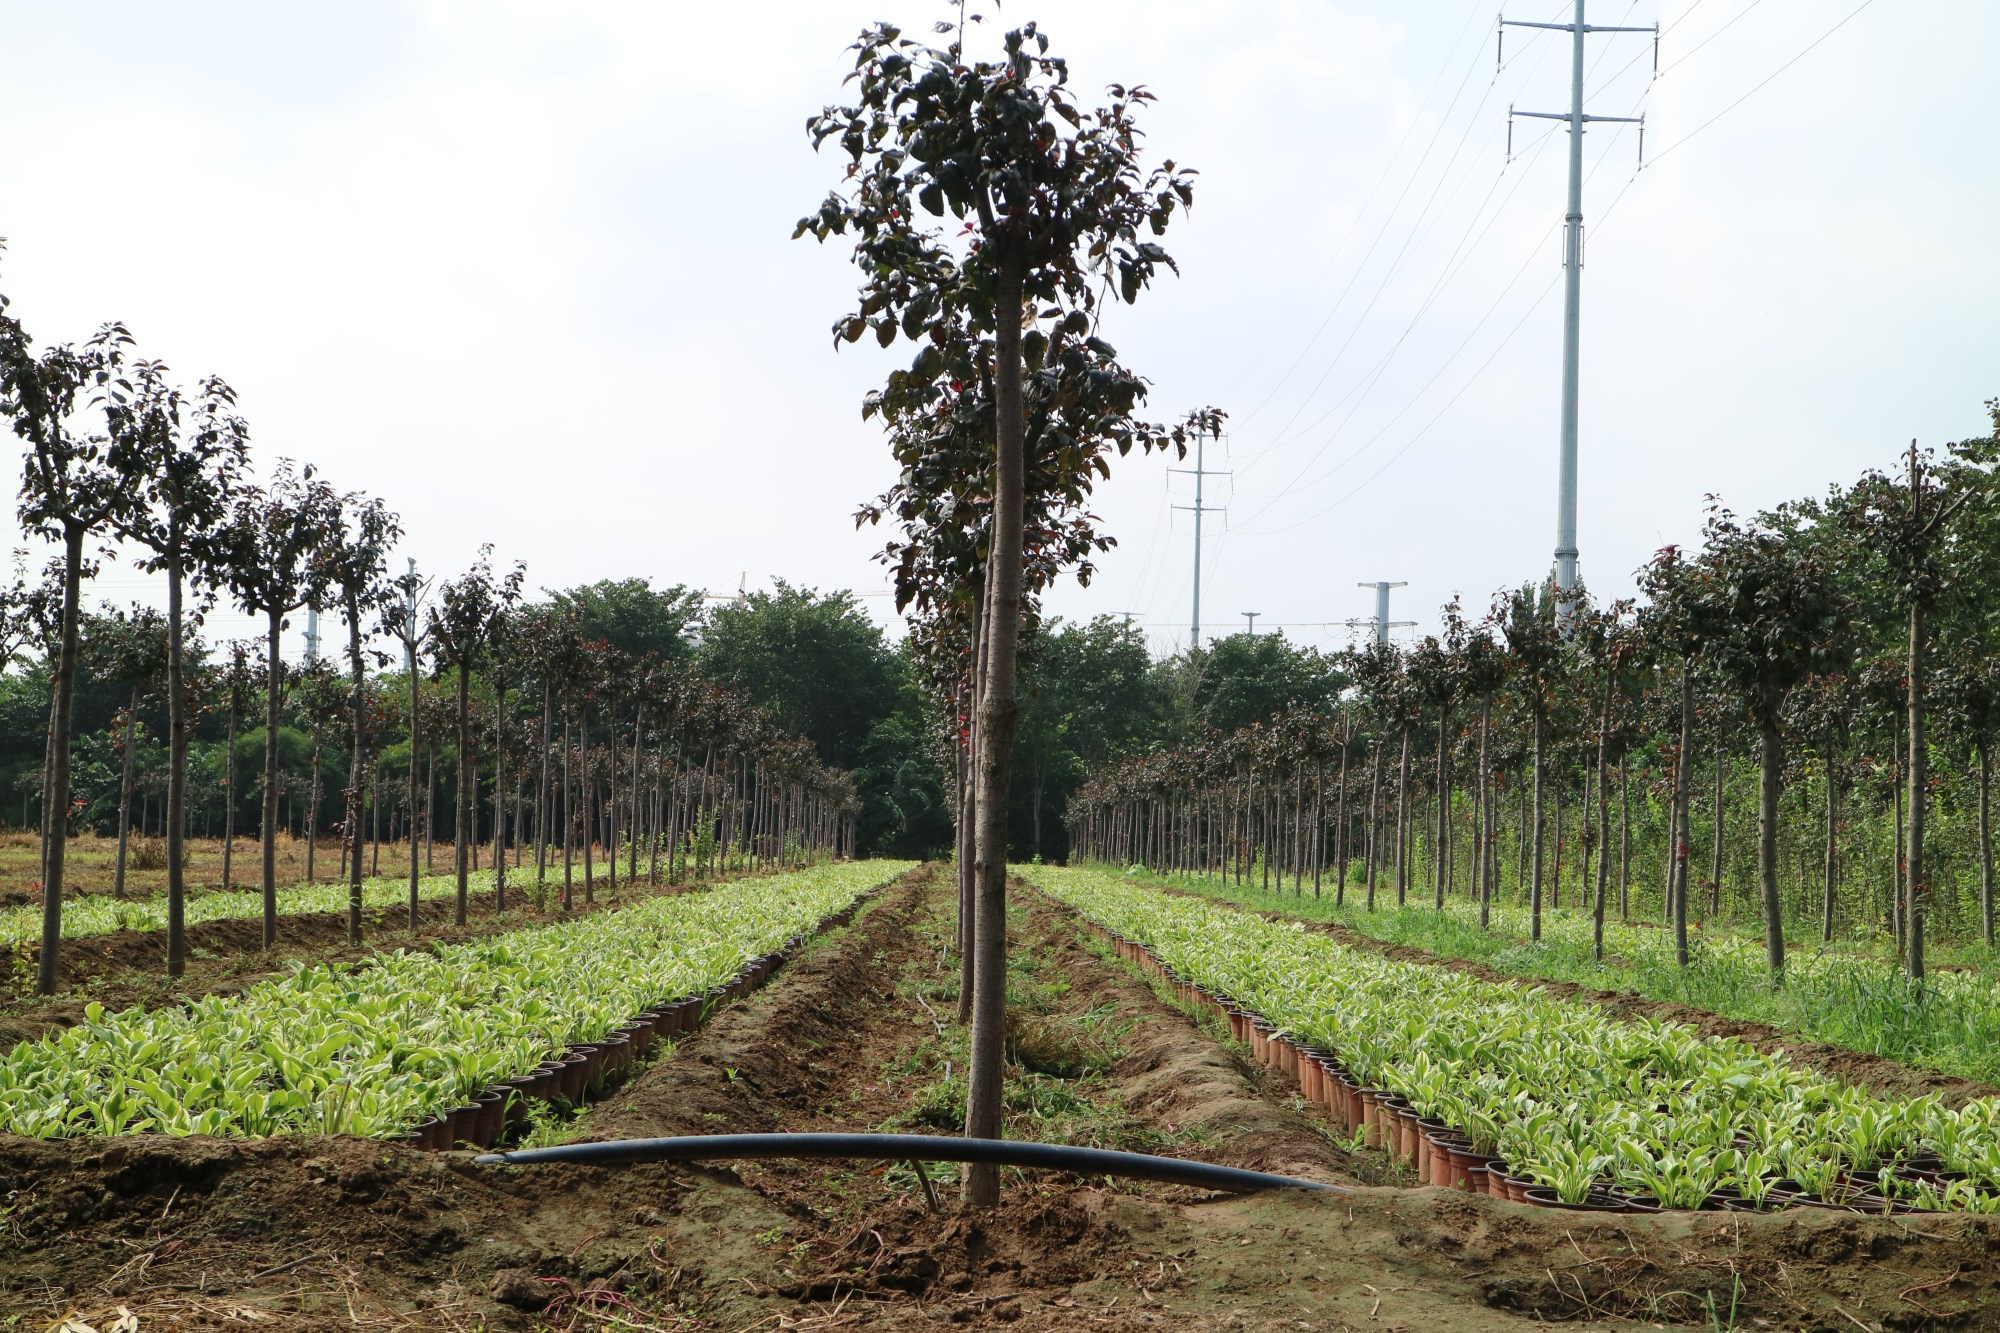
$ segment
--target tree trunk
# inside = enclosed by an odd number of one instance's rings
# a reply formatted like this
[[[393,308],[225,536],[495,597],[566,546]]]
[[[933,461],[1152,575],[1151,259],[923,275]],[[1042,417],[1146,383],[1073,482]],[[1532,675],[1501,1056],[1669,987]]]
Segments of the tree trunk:
[[[363,935],[362,801],[365,776],[366,726],[366,678],[362,654],[359,598],[356,592],[349,592],[345,608],[349,631],[349,667],[351,675],[351,749],[343,828],[343,841],[348,871],[348,935],[350,945],[360,946]]]
[[[984,676],[980,690],[977,780],[974,1001],[969,1063],[969,1089],[965,1131],[968,1137],[1001,1137],[1006,983],[1006,825],[1017,719],[1016,664],[1022,595],[1025,458],[1021,317],[1025,261],[1014,255],[1002,260],[995,292],[995,359],[996,455],[987,587],[989,597]],[[966,1173],[965,1200],[975,1208],[997,1206],[1000,1176],[995,1165],[973,1164]]]
[[[1691,748],[1694,715],[1692,659],[1683,661],[1681,676],[1681,707],[1679,749],[1676,759],[1670,830],[1670,862],[1668,909],[1674,932],[1677,964],[1684,968],[1688,965],[1687,908],[1689,801]]]
[[[1596,780],[1596,844],[1598,849],[1593,907],[1593,957],[1601,962],[1603,958],[1603,942],[1608,884],[1609,850],[1608,752],[1616,684],[1616,671],[1607,667],[1604,699],[1600,719],[1599,740],[1595,774]]]
[[[1399,908],[1405,905],[1409,878],[1407,861],[1408,839],[1410,824],[1408,817],[1409,765],[1411,741],[1409,729],[1405,728],[1402,733],[1400,752],[1397,802],[1395,863],[1397,904]]]
[[[1482,696],[1479,737],[1479,769],[1476,792],[1476,835],[1475,868],[1479,906],[1479,925],[1482,930],[1490,929],[1490,911],[1494,885],[1492,846],[1494,836],[1491,773],[1488,756],[1492,695],[1488,692]]]
[[[1350,846],[1350,834],[1348,820],[1348,776],[1353,727],[1349,724],[1343,732],[1335,818],[1336,906],[1344,906],[1346,881]]]
[[[1366,893],[1366,909],[1371,912],[1376,909],[1377,870],[1379,861],[1380,809],[1380,798],[1383,758],[1381,741],[1377,739],[1374,743],[1368,818]]]
[[[1778,875],[1777,831],[1781,791],[1782,739],[1777,719],[1777,707],[1774,701],[1760,727],[1759,840],[1758,864],[1759,882],[1765,919],[1767,957],[1773,988],[1783,986],[1785,955],[1785,943]]]
[[[44,901],[37,992],[42,995],[54,995],[58,984],[63,890],[65,877],[71,772],[71,734],[79,635],[79,600],[85,529],[74,523],[65,523],[64,591],[60,641],[50,717],[50,779],[44,789]]]
[[[179,977],[185,972],[185,868],[183,862],[185,839],[186,772],[188,749],[188,722],[184,686],[183,603],[183,571],[178,518],[170,518],[169,550],[167,554],[168,592],[168,662],[169,766],[166,819],[168,910],[167,975]]]
[[[227,708],[225,769],[223,785],[225,802],[223,863],[221,879],[223,889],[227,891],[233,888],[233,845],[236,816],[236,779],[238,771],[235,748],[241,704],[241,699],[234,679],[230,682]]]
[[[1449,723],[1449,709],[1448,706],[1441,708],[1438,728],[1435,785],[1437,811],[1435,844],[1433,850],[1434,908],[1441,912],[1445,902],[1448,855],[1450,801],[1447,783],[1447,735]]]
[[[506,721],[506,686],[495,680],[495,695],[493,821],[493,846],[492,863],[496,894],[496,913],[506,911],[506,843],[505,802],[506,798],[504,736]]]
[[[1822,942],[1831,942],[1835,924],[1839,862],[1838,829],[1838,782],[1833,740],[1828,738],[1824,765],[1825,799],[1822,924]],[[1982,804],[1982,831],[1984,827],[1984,808]]]
[[[1710,916],[1719,916],[1722,909],[1722,890],[1724,859],[1725,813],[1724,803],[1725,793],[1726,760],[1720,726],[1718,726],[1713,760],[1714,780],[1713,841],[1711,859],[1711,893]]]
[[[1628,764],[1627,757],[1621,753],[1619,764],[1619,776],[1621,804],[1619,866],[1619,896],[1621,920],[1629,921],[1630,917],[1630,798]]]
[[[410,753],[407,780],[409,855],[408,882],[408,925],[413,934],[419,929],[419,821],[418,817],[420,732],[420,679],[414,664],[416,660],[415,646],[412,642],[407,660],[411,667],[409,681],[410,703]]]
[[[131,689],[121,770],[118,843],[114,873],[114,896],[122,900],[125,896],[125,887],[130,826],[131,801],[134,780],[137,710],[139,699],[139,685],[135,682]],[[225,848],[225,865],[228,853]]]
[[[279,740],[283,692],[283,666],[280,650],[281,609],[271,608],[267,614],[267,655],[266,740],[261,813],[261,886],[263,902],[263,948],[274,947],[277,932],[275,839],[279,825]]]
[[[1931,891],[1924,864],[1928,798],[1928,761],[1925,722],[1925,681],[1926,617],[1921,605],[1913,602],[1909,610],[1907,680],[1908,793],[1907,872],[1908,896],[1908,975],[1919,983],[1926,977],[1925,928]]]
[[[1531,940],[1540,941],[1542,932],[1544,851],[1543,810],[1545,771],[1545,724],[1540,701],[1533,703],[1533,745],[1532,752],[1530,857],[1531,861]]]
[[[1995,933],[1994,876],[1990,813],[1990,793],[1992,768],[1990,743],[1982,737],[1978,745],[1979,772],[1978,783],[1978,835],[1980,863],[1980,903],[1983,940],[1989,946],[1993,945]]]
[[[468,891],[471,808],[469,701],[469,662],[462,655],[457,665],[456,720],[457,730],[457,780],[454,803],[455,823],[454,869],[455,875],[455,923],[462,926],[468,923]]]
[[[566,688],[562,702],[563,738],[562,762],[560,775],[561,787],[563,882],[561,906],[564,913],[573,909],[574,875],[573,863],[575,832],[575,810],[572,798],[572,746],[570,706]]]

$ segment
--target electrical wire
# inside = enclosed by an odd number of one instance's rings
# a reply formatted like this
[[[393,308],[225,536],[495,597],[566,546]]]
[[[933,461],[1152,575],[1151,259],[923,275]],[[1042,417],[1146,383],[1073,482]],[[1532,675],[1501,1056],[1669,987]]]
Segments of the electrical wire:
[[[1476,55],[1474,65],[1469,66],[1453,95],[1452,101],[1438,122],[1423,152],[1395,201],[1385,215],[1368,249],[1357,265],[1353,274],[1336,298],[1334,303],[1298,355],[1273,387],[1250,413],[1239,419],[1239,426],[1260,411],[1283,384],[1288,381],[1305,359],[1346,301],[1354,286],[1360,279],[1374,253],[1386,236],[1410,190],[1422,175],[1424,167],[1450,119],[1451,112],[1456,106],[1471,78],[1477,59]],[[1298,414],[1317,392],[1340,358],[1367,315],[1368,310],[1364,310],[1362,315],[1340,349],[1336,351],[1334,358],[1315,385],[1285,425],[1279,429],[1278,435],[1284,438]],[[1486,99],[1491,93],[1504,69],[1513,64],[1511,60],[1498,67],[1481,96],[1479,106],[1468,120],[1467,128],[1461,132],[1459,144],[1454,148],[1451,161],[1455,161],[1471,132],[1471,124],[1476,121],[1478,109],[1483,108]],[[1244,462],[1242,470],[1249,471],[1273,449],[1277,447],[1275,443]],[[1549,48],[1546,43],[1532,43],[1538,53],[1534,63],[1527,72],[1531,75],[1546,55]],[[1384,280],[1384,285],[1392,279],[1403,255],[1410,248],[1407,240]],[[1411,224],[1413,232],[1423,226],[1425,213],[1420,213],[1417,221]],[[1440,177],[1440,184],[1449,171],[1449,163],[1445,172]],[[1436,190],[1434,186],[1431,199],[1435,200]],[[1399,142],[1398,156],[1402,150]],[[1374,306],[1372,298],[1369,309]],[[1410,131],[1405,131],[1405,140]],[[1413,119],[1412,130],[1416,123]],[[1377,289],[1378,298],[1381,289]],[[1430,207],[1427,201],[1426,210]]]
[[[1810,53],[1873,4],[1875,0],[1864,1],[1818,38],[1740,96],[1688,133],[1655,154],[1646,165],[1651,166],[1686,143],[1735,109]]]
[[[1560,279],[1559,273],[1536,296],[1520,319],[1438,412],[1376,470],[1338,499],[1316,513],[1281,527],[1257,532],[1259,536],[1279,535],[1318,520],[1363,490],[1413,447],[1482,375],[1503,348],[1512,340]],[[1408,403],[1356,452],[1357,456],[1375,443],[1404,415],[1414,407],[1474,339],[1535,260],[1535,252],[1531,252],[1527,259],[1481,318],[1437,371],[1411,398]],[[1635,170],[1600,216],[1599,226],[1604,223],[1639,173]],[[1612,146],[1608,143],[1585,179],[1594,176],[1609,155]],[[1547,243],[1559,224],[1553,224],[1536,243],[1536,253]]]
[[[1757,8],[1764,0],[1751,0],[1744,8],[1706,37],[1657,72],[1655,78],[1663,77],[1695,54]]]
[[[1426,91],[1425,97],[1369,193],[1332,254],[1293,310],[1273,333],[1271,339],[1243,371],[1239,379],[1255,372],[1278,344],[1291,324],[1306,307],[1361,226],[1361,221],[1393,173],[1411,136],[1422,121],[1424,111],[1442,83],[1447,70],[1473,20],[1483,8],[1482,0],[1474,0],[1459,34]],[[1303,349],[1298,359],[1284,372],[1260,401],[1238,419],[1239,426],[1255,417],[1283,385],[1305,354]]]

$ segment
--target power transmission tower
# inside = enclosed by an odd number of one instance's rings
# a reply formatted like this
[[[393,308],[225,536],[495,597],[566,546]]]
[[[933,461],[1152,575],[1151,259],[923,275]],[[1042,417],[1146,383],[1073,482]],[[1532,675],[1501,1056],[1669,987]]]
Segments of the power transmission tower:
[[[1203,481],[1206,476],[1230,476],[1230,471],[1217,472],[1204,469],[1206,431],[1205,425],[1197,434],[1197,465],[1195,469],[1169,469],[1170,472],[1189,474],[1195,476],[1195,503],[1191,506],[1172,506],[1178,510],[1190,510],[1194,515],[1194,541],[1191,619],[1191,648],[1198,648],[1200,643],[1200,607],[1202,516],[1206,513],[1225,513],[1227,507],[1205,507],[1203,503]]]
[[[415,558],[407,558],[408,584],[406,607],[407,623],[409,632],[404,638],[405,648],[406,669],[413,680],[416,674],[415,635],[417,631],[418,587]]]
[[[1374,589],[1376,596],[1376,610],[1373,620],[1352,620],[1344,623],[1350,627],[1372,626],[1376,643],[1386,646],[1389,641],[1389,631],[1394,628],[1415,626],[1415,621],[1394,622],[1389,619],[1391,590],[1407,586],[1406,582],[1377,581],[1357,583],[1358,587]]]
[[[1636,123],[1640,125],[1640,156],[1643,161],[1643,117],[1590,116],[1583,111],[1584,37],[1592,33],[1652,33],[1655,38],[1655,67],[1657,71],[1658,27],[1587,26],[1584,0],[1574,0],[1573,22],[1562,24],[1501,19],[1496,58],[1507,26],[1562,31],[1572,33],[1570,110],[1563,113],[1518,111],[1509,107],[1508,153],[1512,151],[1512,118],[1518,116],[1566,121],[1569,126],[1568,186],[1564,246],[1565,291],[1563,361],[1555,562],[1558,589],[1567,594],[1577,583],[1577,462],[1580,284],[1583,249],[1582,191],[1582,138],[1586,122]]]

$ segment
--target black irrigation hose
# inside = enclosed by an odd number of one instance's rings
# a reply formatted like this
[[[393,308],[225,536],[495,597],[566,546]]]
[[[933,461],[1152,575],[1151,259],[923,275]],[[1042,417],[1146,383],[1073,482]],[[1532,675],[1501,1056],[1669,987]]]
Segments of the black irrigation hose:
[[[780,1158],[856,1158],[898,1161],[944,1161],[1040,1168],[1168,1182],[1213,1190],[1243,1193],[1282,1188],[1342,1192],[1341,1187],[1291,1177],[1139,1153],[1041,1143],[928,1135],[802,1133],[794,1134],[735,1134],[606,1141],[482,1155],[475,1160],[480,1164],[605,1163]]]

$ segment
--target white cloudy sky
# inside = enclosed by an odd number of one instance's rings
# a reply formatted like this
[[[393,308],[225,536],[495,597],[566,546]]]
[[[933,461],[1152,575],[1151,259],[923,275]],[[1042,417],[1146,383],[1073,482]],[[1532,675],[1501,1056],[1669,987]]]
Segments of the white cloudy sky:
[[[892,354],[828,342],[854,286],[843,252],[788,238],[839,171],[807,147],[804,117],[838,95],[845,42],[876,17],[921,29],[947,9],[931,0],[700,7],[650,0],[572,4],[455,0],[304,5],[4,0],[0,290],[41,340],[78,339],[115,317],[186,378],[219,371],[240,388],[261,459],[301,458],[398,509],[423,567],[449,573],[489,540],[545,587],[631,573],[723,591],[780,577],[823,587],[883,587],[851,511],[890,479],[883,447],[856,407]],[[1512,33],[1496,71],[1492,0],[1061,0],[1036,7],[1011,0],[1005,21],[1040,20],[1086,89],[1120,79],[1152,87],[1151,148],[1200,168],[1197,207],[1167,237],[1183,273],[1109,320],[1108,335],[1151,381],[1157,416],[1212,402],[1234,416],[1212,486],[1204,621],[1230,627],[1246,609],[1312,643],[1345,642],[1337,623],[1372,609],[1359,579],[1408,580],[1397,611],[1427,621],[1454,591],[1473,599],[1547,568],[1553,537],[1563,139],[1523,120],[1506,157],[1506,108],[1560,109],[1567,94],[1563,38]],[[1585,577],[1616,592],[1654,547],[1695,534],[1705,493],[1754,509],[1884,464],[1912,435],[1932,443],[1976,433],[2000,384],[1995,133],[1989,85],[2000,7],[1956,0],[1595,0],[1591,22],[1663,25],[1659,79],[1646,37],[1591,38],[1591,110],[1648,116],[1646,170],[1629,127],[1597,127],[1586,138],[1582,543]],[[1103,490],[1099,512],[1121,541],[1094,587],[1053,598],[1061,613],[1132,612],[1166,649],[1186,639],[1190,481],[1134,459]],[[115,568],[104,591],[145,596],[146,577]],[[1565,19],[1564,0],[1539,0],[1510,17]]]

